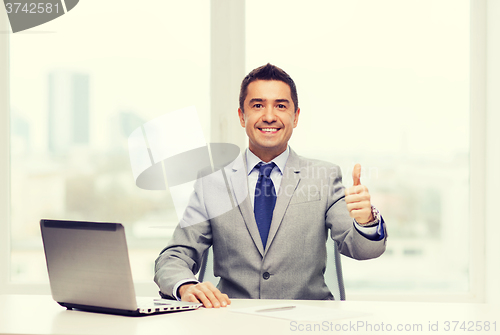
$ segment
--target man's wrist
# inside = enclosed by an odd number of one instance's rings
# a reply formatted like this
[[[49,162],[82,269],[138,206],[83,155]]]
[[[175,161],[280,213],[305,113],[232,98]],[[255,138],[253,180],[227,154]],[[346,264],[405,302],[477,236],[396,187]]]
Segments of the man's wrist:
[[[178,289],[178,295],[181,300],[185,291],[191,286],[195,285],[195,283],[189,282],[191,283],[186,283],[181,285]]]
[[[358,224],[359,225],[363,227],[370,227],[377,226],[380,222],[380,214],[378,210],[373,206],[371,206],[372,216],[372,220],[369,221],[365,223],[360,223],[356,221]]]
[[[194,285],[199,283],[198,281],[191,279],[180,280],[174,287],[173,290],[173,297],[179,301],[181,301],[181,295],[180,288],[185,285],[188,284],[192,284]]]

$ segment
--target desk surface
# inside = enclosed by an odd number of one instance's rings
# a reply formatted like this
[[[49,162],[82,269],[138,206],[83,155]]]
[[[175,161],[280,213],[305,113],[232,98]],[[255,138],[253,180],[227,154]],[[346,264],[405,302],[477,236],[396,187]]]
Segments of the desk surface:
[[[481,304],[451,303],[365,302],[353,301],[294,301],[272,300],[234,300],[229,308],[211,309],[200,308],[199,310],[142,317],[127,317],[66,310],[53,301],[51,296],[0,295],[0,334],[160,334],[218,334],[289,334],[318,332],[323,333],[340,333],[361,334],[387,334],[389,330],[400,333],[439,334],[500,334],[500,306]],[[288,320],[230,312],[235,309],[280,304],[285,303],[321,307],[331,309],[333,316],[337,310],[361,312],[360,316],[342,319],[310,322]]]

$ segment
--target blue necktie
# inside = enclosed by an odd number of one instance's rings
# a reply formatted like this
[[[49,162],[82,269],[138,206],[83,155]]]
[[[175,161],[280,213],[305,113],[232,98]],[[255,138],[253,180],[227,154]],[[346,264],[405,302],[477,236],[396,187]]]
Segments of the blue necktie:
[[[267,240],[269,232],[274,209],[276,201],[276,194],[274,186],[270,176],[271,172],[276,165],[274,162],[267,164],[260,163],[255,167],[259,167],[259,177],[256,185],[254,203],[254,212],[256,221],[264,248],[266,247]]]

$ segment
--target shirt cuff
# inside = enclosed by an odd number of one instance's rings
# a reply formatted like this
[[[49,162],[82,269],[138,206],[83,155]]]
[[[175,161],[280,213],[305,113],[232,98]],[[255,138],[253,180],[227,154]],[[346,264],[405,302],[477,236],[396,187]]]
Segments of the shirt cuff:
[[[359,233],[368,239],[376,241],[384,238],[384,230],[383,226],[384,222],[379,212],[376,208],[372,206],[372,211],[374,215],[374,220],[364,225],[361,225],[354,220],[354,226]]]
[[[175,297],[177,301],[181,301],[181,299],[178,295],[178,290],[180,287],[181,286],[187,283],[199,284],[198,283],[200,282],[192,279],[185,279],[176,283],[176,284],[173,289],[173,294],[172,292],[173,297]]]

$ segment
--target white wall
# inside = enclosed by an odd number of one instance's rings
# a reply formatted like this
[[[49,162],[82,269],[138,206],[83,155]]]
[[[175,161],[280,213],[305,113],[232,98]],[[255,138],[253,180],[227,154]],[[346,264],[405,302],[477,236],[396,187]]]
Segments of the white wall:
[[[0,9],[0,130],[0,190],[5,190],[0,192],[0,236],[9,236],[9,221],[4,219],[10,217],[9,213],[10,203],[9,205],[10,196],[9,192],[5,192],[9,187],[10,178],[9,177],[9,161],[5,158],[9,157],[8,149],[9,137],[10,137],[8,123],[9,125],[9,77],[8,73],[9,69],[8,56],[7,52],[8,48],[9,34],[1,32],[6,31],[10,31],[10,27],[8,24],[6,11]],[[4,291],[6,284],[6,276],[3,274],[8,273],[8,256],[10,248],[10,239],[2,238],[0,244],[0,294]]]
[[[487,0],[486,5],[486,120],[486,204],[485,216],[486,222],[485,237],[485,302],[500,303],[500,221],[500,168],[500,53],[500,0]]]

